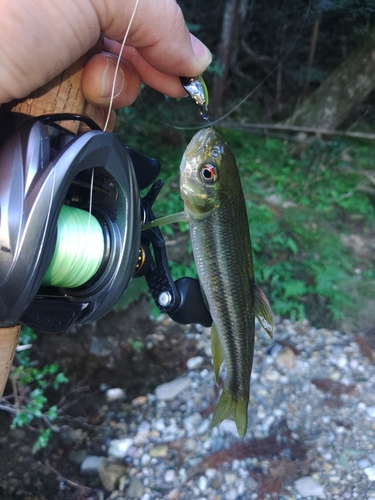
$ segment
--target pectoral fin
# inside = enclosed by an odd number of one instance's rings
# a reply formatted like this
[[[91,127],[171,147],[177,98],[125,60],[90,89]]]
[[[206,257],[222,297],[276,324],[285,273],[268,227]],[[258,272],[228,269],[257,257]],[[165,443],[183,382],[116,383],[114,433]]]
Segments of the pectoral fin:
[[[178,222],[186,222],[188,221],[185,213],[183,212],[177,212],[179,213],[172,214],[162,217],[159,218],[149,222],[143,225],[142,230],[143,231],[154,227],[158,227],[162,225],[170,224]]]
[[[274,323],[273,315],[269,304],[268,300],[258,285],[254,282],[255,311],[256,316],[261,325],[271,338],[273,337]]]
[[[220,367],[222,363],[224,358],[222,348],[218,334],[214,323],[211,328],[211,347],[213,360],[213,364],[216,384],[218,383],[218,378]]]

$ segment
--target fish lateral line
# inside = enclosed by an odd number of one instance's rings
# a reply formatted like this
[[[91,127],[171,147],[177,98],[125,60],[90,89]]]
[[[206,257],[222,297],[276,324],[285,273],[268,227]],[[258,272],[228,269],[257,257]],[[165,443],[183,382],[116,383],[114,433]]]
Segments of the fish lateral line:
[[[144,231],[153,228],[158,227],[162,225],[166,225],[181,222],[189,222],[187,215],[183,212],[177,212],[179,213],[170,214],[166,216],[158,218],[148,222],[143,225],[141,230]]]

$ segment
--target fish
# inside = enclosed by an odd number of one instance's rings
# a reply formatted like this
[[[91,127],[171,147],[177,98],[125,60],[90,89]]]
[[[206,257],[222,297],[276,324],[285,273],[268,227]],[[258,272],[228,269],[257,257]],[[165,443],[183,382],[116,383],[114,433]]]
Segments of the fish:
[[[272,338],[274,326],[273,315],[267,299],[255,281],[251,242],[245,201],[240,177],[235,158],[229,147],[217,132],[210,126],[197,132],[188,145],[182,158],[180,169],[180,192],[184,205],[184,212],[158,219],[164,223],[186,220],[189,224],[194,259],[200,284],[213,321],[211,337],[213,364],[216,383],[218,383],[220,368],[224,360],[227,367],[227,375],[222,393],[213,414],[211,425],[215,427],[227,418],[233,418],[240,438],[244,438],[248,424],[248,407],[250,392],[250,379],[254,353],[255,317]]]
[[[214,412],[212,420],[212,427],[217,426],[226,418],[234,418],[239,435],[243,438],[246,433],[248,422],[248,406],[250,390],[250,379],[254,352],[255,316],[259,318],[261,324],[272,337],[273,329],[273,317],[268,301],[254,280],[254,271],[251,241],[245,202],[239,173],[234,155],[219,134],[211,126],[197,132],[187,147],[182,159],[180,169],[180,190],[184,205],[186,218],[189,223],[194,258],[200,283],[213,320],[211,335],[212,352],[215,377],[217,382],[221,364],[224,359],[227,367],[227,376],[222,394]]]

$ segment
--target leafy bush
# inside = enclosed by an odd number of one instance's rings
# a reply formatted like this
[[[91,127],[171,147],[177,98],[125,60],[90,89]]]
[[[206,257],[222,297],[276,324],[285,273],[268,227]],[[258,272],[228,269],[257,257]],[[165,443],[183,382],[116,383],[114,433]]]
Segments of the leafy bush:
[[[57,390],[63,384],[67,383],[68,380],[57,364],[53,364],[45,365],[41,368],[36,367],[30,359],[29,352],[27,348],[16,353],[16,357],[18,362],[18,367],[10,374],[13,390],[12,399],[12,403],[9,402],[9,397],[4,399],[4,403],[3,408],[14,414],[11,426],[12,428],[28,426],[38,430],[38,437],[33,447],[34,452],[46,446],[51,436],[52,428],[52,424],[55,420],[58,414],[58,408],[56,404],[51,404],[47,394],[49,389]],[[19,345],[24,346],[28,345],[37,338],[35,334],[29,327],[23,327],[21,331]]]

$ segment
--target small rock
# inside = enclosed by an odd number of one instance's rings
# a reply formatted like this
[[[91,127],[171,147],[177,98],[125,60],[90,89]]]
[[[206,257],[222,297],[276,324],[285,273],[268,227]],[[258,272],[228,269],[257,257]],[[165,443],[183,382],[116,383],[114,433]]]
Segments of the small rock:
[[[365,473],[369,480],[370,481],[375,481],[375,466],[370,466],[372,467],[367,467],[364,469],[364,473]]]
[[[208,479],[204,476],[200,476],[198,482],[198,486],[199,490],[203,493],[206,491],[208,484]]]
[[[108,454],[109,455],[113,457],[121,459],[125,457],[127,454],[128,449],[133,445],[133,440],[130,438],[126,438],[122,439],[118,439],[112,440],[109,447]]]
[[[374,406],[372,407],[367,407],[366,411],[369,417],[371,418],[375,418],[375,408]]]
[[[271,382],[275,382],[279,379],[280,375],[280,373],[273,369],[269,369],[265,374],[266,381],[267,380]]]
[[[170,491],[167,497],[167,500],[179,500],[180,498],[180,489],[177,488]]]
[[[291,348],[287,346],[285,346],[277,357],[276,362],[280,365],[285,368],[290,369],[294,366],[295,360],[295,354]]]
[[[211,484],[211,486],[214,490],[218,490],[222,485],[223,481],[222,475],[219,473],[217,473],[212,479]]]
[[[201,367],[204,361],[204,358],[201,356],[196,356],[191,358],[187,361],[187,365],[186,365],[188,370],[192,370],[197,369]]]
[[[183,446],[183,450],[187,451],[191,453],[195,453],[197,448],[197,443],[195,439],[188,439],[184,442]]]
[[[306,476],[295,481],[294,485],[299,494],[304,497],[313,496],[320,498],[325,498],[324,491],[323,487],[314,479],[310,476]]]
[[[101,339],[95,337],[91,337],[90,343],[89,350],[90,353],[96,356],[105,357],[110,356],[111,352],[110,346],[108,342]]]
[[[155,391],[156,397],[160,400],[170,400],[175,398],[178,394],[191,385],[191,379],[187,377],[179,378],[172,381],[160,385],[160,386],[156,387]]]
[[[98,473],[99,466],[102,461],[103,461],[104,457],[100,456],[98,456],[88,455],[83,461],[81,464],[80,471],[81,475],[93,475]]]
[[[112,402],[122,400],[124,400],[126,396],[124,391],[120,388],[112,388],[107,390],[105,395],[106,397],[107,402],[111,403]]]
[[[371,463],[368,459],[362,459],[358,461],[358,466],[363,470],[367,468],[371,467],[372,464]]]
[[[142,406],[146,404],[147,402],[147,396],[140,396],[132,400],[132,404],[135,406]]]
[[[197,434],[200,435],[206,434],[209,430],[211,425],[209,420],[207,419],[205,420],[203,420],[203,421],[199,426],[197,430]]]
[[[150,449],[149,452],[150,457],[155,458],[163,458],[167,456],[168,454],[168,446],[164,445],[159,445]]]
[[[338,368],[343,368],[347,366],[348,362],[347,358],[343,356],[340,356],[336,361],[336,366],[340,367]]]
[[[122,477],[126,476],[127,472],[127,467],[112,458],[104,458],[100,463],[98,469],[99,476],[102,484],[105,489],[109,491],[115,490],[119,482]]]
[[[132,477],[127,491],[127,498],[131,498],[140,499],[144,492],[144,490],[143,484],[140,478],[136,477]]]
[[[235,422],[232,420],[226,419],[222,421],[219,426],[220,431],[226,434],[230,434],[234,436],[238,437],[238,434]]]
[[[194,430],[201,424],[202,420],[202,416],[197,412],[196,412],[184,419],[183,424],[185,429],[189,432],[193,431]]]
[[[84,440],[85,436],[85,435],[82,429],[73,429],[67,425],[63,425],[60,429],[60,438],[65,445],[70,446],[75,445],[82,442]]]
[[[176,478],[176,474],[174,470],[172,469],[170,469],[166,471],[164,477],[165,482],[170,483],[174,482],[175,478]]]
[[[108,498],[108,500],[127,500],[127,496],[122,492],[124,491],[113,491],[111,495]]]
[[[76,450],[72,450],[69,454],[69,459],[73,462],[78,465],[82,464],[82,463],[87,456],[87,451],[84,449],[78,449]]]

